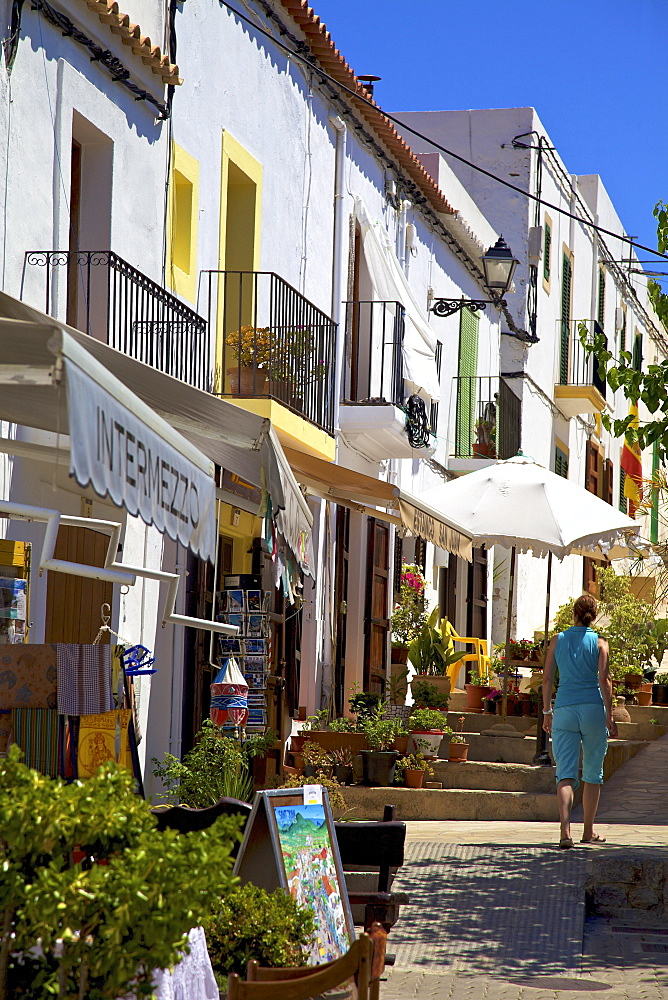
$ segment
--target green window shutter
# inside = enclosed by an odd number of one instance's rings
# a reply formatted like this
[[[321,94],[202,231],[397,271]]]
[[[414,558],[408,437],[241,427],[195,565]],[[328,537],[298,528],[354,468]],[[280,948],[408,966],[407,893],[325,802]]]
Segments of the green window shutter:
[[[563,258],[562,291],[561,327],[560,356],[560,384],[564,385],[568,384],[568,372],[571,308],[572,264],[568,256],[564,253]]]
[[[643,354],[642,353],[642,334],[638,333],[634,338],[634,342],[632,356],[632,368],[638,372],[642,371]]]
[[[626,323],[627,321],[626,312],[624,309],[623,314],[622,327],[620,333],[620,351],[626,351]]]
[[[544,279],[547,283],[550,279],[551,259],[551,226],[546,221],[545,226],[544,249],[543,260],[544,258]]]
[[[652,503],[650,515],[650,541],[657,544],[659,540],[659,491],[656,489],[652,489]],[[654,480],[659,468],[659,459],[657,445],[654,441],[652,455],[652,477]]]
[[[628,514],[628,502],[624,493],[626,474],[624,469],[620,468],[620,481],[619,504],[619,508],[624,514]]]
[[[456,454],[461,457],[470,457],[472,453],[475,419],[476,404],[479,316],[465,308],[460,311],[460,329],[458,371],[458,385],[456,419]]]
[[[556,445],[555,447],[554,464],[554,470],[556,474],[564,478],[568,478],[568,454]]]
[[[605,293],[606,289],[605,282],[605,271],[602,269],[599,270],[598,295],[598,304],[597,317],[599,325],[602,329],[604,328],[605,310]]]

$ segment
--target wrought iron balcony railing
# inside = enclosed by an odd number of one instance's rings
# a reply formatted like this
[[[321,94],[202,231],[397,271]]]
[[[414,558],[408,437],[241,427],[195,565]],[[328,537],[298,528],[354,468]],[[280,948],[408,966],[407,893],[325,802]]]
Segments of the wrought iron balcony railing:
[[[270,397],[329,433],[334,433],[334,396],[336,323],[274,272],[217,271],[208,270],[201,273],[200,291],[204,298],[209,327],[218,331],[217,357],[220,361],[215,373],[215,393],[231,397]]]
[[[28,251],[25,256],[23,286],[28,282],[33,288],[35,276],[43,275],[45,312],[55,316],[59,302],[67,303],[67,323],[134,358],[200,389],[210,390],[212,381],[209,330],[206,320],[141,272],[111,251]]]
[[[401,303],[393,301],[347,301],[346,306],[346,355],[347,361],[343,393],[344,399],[358,403],[377,403],[382,401],[403,407],[404,393],[402,352],[405,324],[405,311]]]
[[[490,458],[507,459],[517,454],[521,445],[521,402],[504,379],[496,376],[481,376],[463,377],[454,378],[456,391],[455,408],[455,445],[454,456],[458,458]]]
[[[593,355],[586,352],[580,338],[580,330],[584,323],[591,331],[592,326],[597,335],[604,333],[597,321],[576,321],[562,324],[561,334],[559,379],[561,385],[584,386],[594,386],[605,400],[606,396],[606,380],[599,372],[598,360]]]

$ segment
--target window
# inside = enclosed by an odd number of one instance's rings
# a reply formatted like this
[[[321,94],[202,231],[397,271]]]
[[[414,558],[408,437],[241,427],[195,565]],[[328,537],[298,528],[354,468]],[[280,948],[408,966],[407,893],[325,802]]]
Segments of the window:
[[[192,302],[196,301],[199,163],[183,149],[173,144],[168,221],[168,281],[171,288],[180,295]]]
[[[549,291],[549,287],[551,270],[551,252],[552,230],[551,220],[545,217],[544,237],[543,260],[543,276],[544,282],[548,287],[545,289]]]
[[[620,351],[626,351],[626,340],[627,318],[626,309],[623,310],[622,326],[620,332],[620,338],[619,345]]]
[[[430,427],[431,431],[434,435],[437,433],[438,415],[439,406],[438,401],[432,399],[430,406]],[[439,340],[436,345],[435,354],[435,360],[438,378],[440,382],[442,359],[442,344]]]
[[[563,254],[562,269],[561,329],[559,374],[560,384],[564,385],[568,384],[569,368],[569,351],[571,308],[572,260],[566,249]]]
[[[554,470],[556,474],[564,478],[568,478],[568,473],[569,457],[568,452],[557,445],[555,445],[554,460]]]
[[[625,495],[625,487],[626,473],[624,469],[620,468],[619,506],[619,508],[623,513],[628,515],[628,501]]]
[[[609,459],[605,459],[603,463],[603,484],[602,499],[612,506],[614,502],[613,486],[614,478],[614,467],[612,461]]]
[[[642,372],[643,352],[642,335],[640,332],[636,332],[633,345],[632,360],[632,367],[638,372]]]
[[[458,371],[458,385],[456,415],[456,454],[461,457],[470,457],[472,452],[476,405],[479,317],[477,313],[471,313],[467,308],[460,311],[460,329]]]

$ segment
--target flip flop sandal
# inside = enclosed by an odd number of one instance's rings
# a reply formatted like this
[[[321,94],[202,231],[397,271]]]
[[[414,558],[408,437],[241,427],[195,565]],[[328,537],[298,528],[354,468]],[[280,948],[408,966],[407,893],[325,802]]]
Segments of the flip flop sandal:
[[[580,842],[583,844],[602,844],[606,843],[606,838],[602,837],[598,835],[594,835],[591,839],[587,840],[583,839]]]
[[[574,843],[571,837],[564,837],[560,839],[559,844],[559,849],[569,849],[574,847]]]

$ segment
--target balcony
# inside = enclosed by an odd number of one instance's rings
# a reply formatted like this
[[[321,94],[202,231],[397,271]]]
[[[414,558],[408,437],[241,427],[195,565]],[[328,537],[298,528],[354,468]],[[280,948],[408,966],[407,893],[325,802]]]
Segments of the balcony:
[[[346,343],[343,397],[340,412],[340,428],[344,436],[371,460],[380,461],[389,458],[407,458],[434,453],[435,447],[413,448],[407,434],[407,418],[404,408],[403,347],[405,323],[404,309],[401,303],[392,301],[350,301],[346,304]]]
[[[336,324],[275,272],[209,271],[201,272],[200,289],[210,329],[217,329],[215,392],[244,407],[271,419],[284,443],[299,450],[334,458],[334,396]]]
[[[209,332],[206,320],[141,272],[111,251],[30,251],[25,254],[22,294],[26,286],[37,293],[43,284],[44,311],[53,317],[63,313],[58,303],[66,304],[66,320],[69,325],[158,370],[203,390],[210,390],[212,381]]]
[[[507,381],[497,376],[455,377],[455,448],[447,467],[452,471],[461,474],[483,467],[499,459],[507,459],[517,454],[521,446],[521,400],[512,390]]]
[[[568,417],[585,414],[601,413],[606,404],[606,381],[599,374],[596,357],[587,354],[581,342],[579,334],[580,323],[562,324],[561,337],[559,383],[554,386],[554,398],[560,410]],[[595,321],[593,325],[597,333],[603,332]]]

